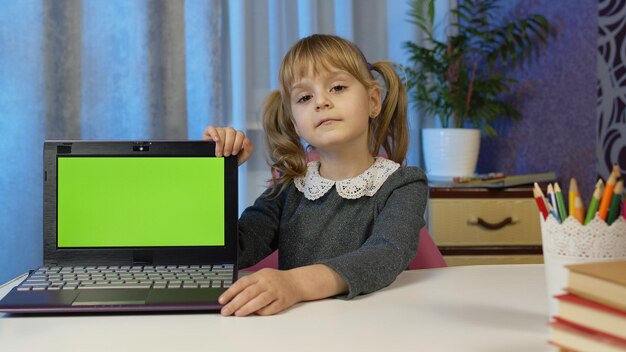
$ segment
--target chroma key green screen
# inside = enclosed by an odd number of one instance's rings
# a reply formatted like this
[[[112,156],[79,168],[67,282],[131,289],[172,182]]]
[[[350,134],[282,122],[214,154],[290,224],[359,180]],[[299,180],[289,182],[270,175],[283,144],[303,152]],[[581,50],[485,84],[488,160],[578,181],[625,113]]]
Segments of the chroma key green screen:
[[[57,243],[59,248],[142,247],[224,246],[224,159],[205,157],[58,157],[57,174],[58,189],[57,194]]]

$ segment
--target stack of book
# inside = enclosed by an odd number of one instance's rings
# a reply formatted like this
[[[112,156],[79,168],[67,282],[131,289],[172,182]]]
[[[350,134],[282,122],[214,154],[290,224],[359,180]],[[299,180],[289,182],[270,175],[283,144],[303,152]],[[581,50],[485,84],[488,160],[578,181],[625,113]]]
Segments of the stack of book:
[[[596,352],[613,351],[626,351],[626,260],[604,262],[577,264],[566,266],[569,270],[568,275],[567,293],[556,297],[559,303],[557,315],[551,323],[552,333],[550,343],[557,346],[566,351],[592,351]]]

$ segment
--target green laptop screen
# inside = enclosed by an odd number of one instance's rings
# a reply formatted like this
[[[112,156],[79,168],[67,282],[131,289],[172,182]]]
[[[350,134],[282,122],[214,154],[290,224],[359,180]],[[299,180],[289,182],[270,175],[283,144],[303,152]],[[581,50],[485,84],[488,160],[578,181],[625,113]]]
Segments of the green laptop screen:
[[[59,248],[140,247],[217,246],[224,246],[224,159],[205,157],[57,157],[58,188],[57,193],[57,243]]]

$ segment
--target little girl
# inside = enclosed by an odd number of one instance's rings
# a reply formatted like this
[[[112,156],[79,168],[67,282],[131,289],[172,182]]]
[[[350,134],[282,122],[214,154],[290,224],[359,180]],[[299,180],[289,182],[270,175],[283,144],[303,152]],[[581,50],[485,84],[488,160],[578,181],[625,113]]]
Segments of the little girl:
[[[406,91],[390,63],[383,62],[368,63],[360,50],[350,41],[331,35],[313,35],[297,42],[284,57],[279,74],[280,89],[269,94],[264,109],[263,120],[274,178],[274,184],[242,213],[239,223],[240,266],[245,267],[255,264],[278,248],[280,270],[265,269],[239,279],[220,298],[222,315],[276,314],[299,302],[338,296],[348,299],[386,287],[406,268],[415,255],[427,199],[427,185],[424,173],[416,167],[401,167],[407,151]],[[240,164],[249,158],[253,148],[252,144],[240,130],[208,126],[203,139],[216,141],[216,156],[238,155]],[[300,140],[306,141],[319,155],[319,161],[307,162],[306,151]],[[373,70],[381,75],[387,87],[384,91],[373,77]],[[387,158],[376,157],[383,150]]]

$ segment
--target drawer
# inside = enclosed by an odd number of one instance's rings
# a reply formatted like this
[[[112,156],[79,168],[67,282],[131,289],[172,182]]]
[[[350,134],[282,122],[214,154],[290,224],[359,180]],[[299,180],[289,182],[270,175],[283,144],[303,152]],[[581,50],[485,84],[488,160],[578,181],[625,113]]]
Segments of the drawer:
[[[543,264],[543,255],[485,255],[476,256],[462,255],[460,256],[443,256],[448,266],[477,265],[511,264]]]
[[[529,245],[541,245],[541,236],[539,220],[539,214],[534,198],[510,198],[506,199],[492,198],[472,199],[468,198],[464,199],[434,199],[430,198],[429,202],[428,219],[429,229],[437,245],[442,246]],[[496,229],[490,229],[479,223],[479,219],[488,225],[500,223],[509,217],[513,222]]]

